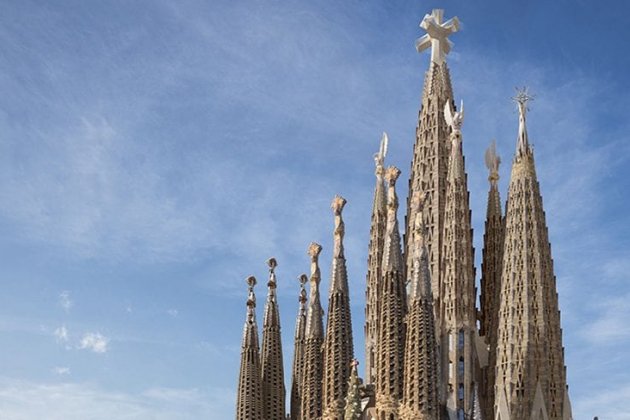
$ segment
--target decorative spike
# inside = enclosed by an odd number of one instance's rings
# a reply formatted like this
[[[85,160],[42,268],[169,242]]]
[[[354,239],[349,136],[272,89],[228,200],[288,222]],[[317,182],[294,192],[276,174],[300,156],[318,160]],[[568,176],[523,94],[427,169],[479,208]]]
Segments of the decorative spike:
[[[346,400],[344,420],[360,420],[362,417],[361,398],[360,391],[361,382],[358,376],[357,367],[360,363],[355,358],[350,364],[351,368],[348,383],[348,390]]]
[[[529,144],[526,125],[526,114],[529,109],[527,105],[529,101],[533,101],[534,96],[530,94],[527,86],[522,88],[516,88],[517,92],[513,100],[518,104],[519,118],[519,128],[517,146],[516,159],[519,159],[526,155],[531,155],[532,152]]]

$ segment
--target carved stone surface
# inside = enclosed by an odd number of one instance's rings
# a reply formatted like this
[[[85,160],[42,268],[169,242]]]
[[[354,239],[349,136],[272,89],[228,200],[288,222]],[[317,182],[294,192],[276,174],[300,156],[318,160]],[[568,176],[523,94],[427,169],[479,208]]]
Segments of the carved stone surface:
[[[301,419],[300,411],[301,397],[302,393],[301,390],[303,378],[304,360],[305,335],[306,319],[306,312],[307,294],[304,286],[309,278],[304,274],[299,276],[300,290],[298,299],[299,303],[299,308],[296,322],[294,338],[294,345],[291,394],[290,409],[290,415],[291,419]]]

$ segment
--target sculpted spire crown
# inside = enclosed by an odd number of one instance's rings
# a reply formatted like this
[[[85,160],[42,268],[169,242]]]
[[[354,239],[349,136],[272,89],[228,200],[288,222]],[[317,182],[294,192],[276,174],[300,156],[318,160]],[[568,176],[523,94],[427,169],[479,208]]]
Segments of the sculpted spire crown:
[[[333,256],[336,258],[343,258],[343,239],[345,232],[345,225],[342,218],[342,212],[345,205],[347,201],[340,195],[336,195],[333,200],[331,205],[335,218],[334,241]]]
[[[268,287],[271,289],[275,289],[277,286],[277,282],[275,272],[275,268],[277,267],[277,263],[276,258],[272,257],[267,261],[267,265],[269,266],[269,272],[270,272],[269,276]]]
[[[388,136],[386,132],[383,132],[380,145],[379,152],[374,155],[374,159],[376,168],[375,172],[377,176],[382,176],[384,169],[384,160],[386,156],[388,147]]]
[[[311,288],[314,282],[315,288],[319,284],[320,278],[320,274],[319,263],[318,259],[322,249],[321,245],[314,242],[312,242],[309,246],[307,254],[311,257]]]
[[[527,86],[522,88],[517,88],[517,94],[512,99],[518,104],[519,118],[519,129],[517,145],[517,159],[531,152],[528,139],[526,124],[526,114],[529,109],[527,104],[534,99],[534,96],[530,94]]]
[[[299,301],[302,306],[307,302],[307,297],[305,287],[305,285],[308,280],[308,276],[305,274],[301,274],[298,278],[300,285]]]
[[[493,186],[497,185],[499,178],[499,166],[501,162],[501,158],[496,151],[496,142],[497,141],[493,140],[488,148],[485,153],[485,164],[489,171],[489,175],[488,179]]]
[[[254,291],[254,287],[257,282],[255,276],[249,276],[246,280],[248,287],[249,292],[247,302],[247,319],[250,323],[254,321],[256,303],[256,299]]]
[[[461,140],[461,128],[463,124],[464,116],[464,110],[463,99],[460,103],[460,110],[455,112],[451,108],[451,102],[447,100],[445,104],[444,110],[444,114],[445,120],[448,125],[451,129],[451,140],[455,148]]]
[[[460,23],[458,18],[454,17],[443,23],[443,15],[444,11],[441,9],[434,9],[431,14],[425,15],[419,26],[427,32],[427,33],[416,41],[416,48],[419,53],[431,46],[431,61],[437,64],[443,63],[446,55],[449,53],[453,44],[448,38],[452,33],[458,32]]]

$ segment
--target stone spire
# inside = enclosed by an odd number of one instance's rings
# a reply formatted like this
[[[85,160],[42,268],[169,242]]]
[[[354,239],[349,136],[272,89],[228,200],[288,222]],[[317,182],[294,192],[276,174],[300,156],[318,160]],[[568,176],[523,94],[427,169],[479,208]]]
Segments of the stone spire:
[[[300,284],[299,303],[299,308],[296,323],[294,339],[294,354],[292,374],[291,400],[290,405],[290,419],[297,420],[301,418],[300,414],[301,394],[301,384],[303,380],[304,356],[306,317],[306,308],[307,296],[304,286],[308,279],[307,275],[303,274],[299,277]]]
[[[345,229],[341,213],[347,201],[342,196],[335,196],[331,206],[333,210],[335,221],[333,255],[328,308],[327,329],[324,344],[323,417],[323,419],[332,420],[344,420],[345,399],[348,391],[348,379],[350,375],[351,362],[353,358],[353,345],[348,283],[343,244],[343,240]]]
[[[308,250],[311,261],[310,294],[306,319],[303,378],[301,400],[301,420],[319,420],[322,416],[322,384],[324,367],[322,349],[324,339],[323,320],[323,312],[320,301],[319,286],[321,277],[318,260],[322,247],[316,243],[311,243]]]
[[[410,282],[409,307],[408,306],[404,367],[404,388],[400,419],[405,420],[431,420],[439,418],[440,410],[438,396],[438,356],[433,307],[433,303],[426,237],[427,233],[422,210],[422,201],[419,196],[415,196],[412,203],[416,209],[414,224],[415,242],[412,249],[414,253],[413,264],[413,274]]]
[[[398,419],[398,410],[403,391],[404,346],[405,340],[404,319],[406,312],[406,296],[404,267],[401,254],[399,229],[397,217],[398,201],[395,189],[395,183],[400,174],[400,170],[392,166],[387,169],[385,176],[388,185],[387,218],[382,267],[383,274],[378,317],[379,321],[377,349],[376,407],[377,419],[383,419],[394,420]]]
[[[476,366],[476,355],[475,350],[477,330],[476,323],[476,300],[474,256],[469,198],[462,146],[461,126],[463,122],[463,102],[460,112],[452,113],[450,103],[446,102],[444,111],[445,119],[451,128],[451,154],[448,171],[445,206],[442,260],[442,317],[440,329],[441,367],[447,409],[451,418],[471,416]]]
[[[236,420],[264,420],[262,387],[260,373],[260,363],[258,331],[255,314],[256,300],[254,292],[254,287],[256,283],[255,277],[251,276],[246,279],[249,287],[249,293],[247,301],[247,311],[243,334],[241,349],[241,359],[236,410]]]
[[[555,276],[542,199],[535,169],[533,151],[528,142],[525,120],[528,100],[532,97],[524,90],[518,93],[515,99],[519,109],[519,130],[516,153],[513,161],[506,208],[505,225],[505,238],[503,254],[496,365],[495,408],[502,419],[538,419],[545,415],[551,420],[563,419],[565,408],[566,377]]]
[[[269,270],[268,292],[264,315],[263,326],[263,333],[261,357],[261,377],[263,393],[264,411],[264,418],[270,420],[284,420],[285,416],[285,398],[284,375],[280,320],[276,292],[277,283],[276,279],[275,270],[277,263],[276,258],[270,258],[267,262]]]
[[[346,399],[345,413],[344,420],[360,420],[362,416],[361,398],[360,391],[361,382],[358,376],[357,367],[359,363],[356,359],[351,362],[351,371],[348,383],[348,391]]]
[[[500,158],[497,154],[495,142],[491,143],[485,154],[485,162],[489,172],[488,178],[490,185],[488,196],[484,238],[484,244],[482,260],[480,328],[480,333],[484,338],[489,351],[488,365],[482,368],[482,385],[480,389],[480,402],[483,418],[494,419],[494,371],[496,363],[497,328],[498,324],[502,254],[504,237],[502,212],[498,187]]]
[[[368,251],[368,263],[366,295],[365,320],[364,334],[365,338],[365,358],[366,362],[365,379],[365,384],[373,384],[376,376],[376,365],[378,313],[379,291],[382,275],[381,267],[387,214],[385,186],[383,177],[384,173],[384,160],[387,150],[388,139],[387,134],[383,133],[379,152],[374,156],[376,181],[370,231],[370,239]]]
[[[425,205],[425,215],[428,227],[427,247],[429,256],[436,323],[439,324],[440,320],[442,298],[439,286],[442,282],[440,270],[442,247],[447,169],[451,146],[449,139],[450,129],[444,118],[444,107],[453,97],[450,77],[445,55],[451,49],[447,39],[448,35],[458,30],[459,22],[456,17],[442,24],[443,10],[436,9],[430,15],[426,15],[420,25],[428,33],[416,42],[416,47],[419,52],[432,46],[432,58],[425,76],[421,107],[418,118],[410,177],[405,228],[404,248],[408,279],[412,277],[413,253],[410,248],[414,245],[413,226],[416,211],[411,204],[410,198],[417,194],[421,197],[427,197]]]

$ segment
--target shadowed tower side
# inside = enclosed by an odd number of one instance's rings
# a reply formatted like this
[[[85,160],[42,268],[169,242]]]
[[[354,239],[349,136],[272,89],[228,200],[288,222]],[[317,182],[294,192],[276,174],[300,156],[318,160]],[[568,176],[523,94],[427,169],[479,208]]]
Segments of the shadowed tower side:
[[[263,335],[261,357],[261,377],[263,393],[264,413],[265,420],[285,420],[285,396],[284,377],[283,356],[282,352],[280,318],[276,293],[277,283],[275,271],[277,264],[276,258],[270,258],[267,262],[269,269],[268,292],[263,321]]]
[[[320,301],[319,286],[321,277],[318,259],[322,248],[318,243],[311,243],[308,250],[311,262],[310,293],[306,321],[303,376],[301,402],[301,420],[319,420],[322,416],[322,384],[324,367],[322,349],[324,338],[323,319],[323,312]]]
[[[335,196],[331,206],[335,218],[333,255],[329,296],[327,327],[324,345],[323,420],[343,420],[350,373],[353,356],[353,346],[348,283],[343,243],[345,228],[342,212],[347,200],[340,196]]]
[[[519,112],[519,129],[516,153],[513,161],[506,208],[504,252],[503,256],[497,354],[496,358],[495,419],[541,419],[558,420],[567,418],[570,412],[568,401],[557,292],[550,246],[542,199],[536,173],[533,152],[529,144],[526,125],[527,102],[531,99],[526,90],[522,90],[516,96]]]
[[[379,329],[377,360],[376,395],[376,413],[378,419],[394,420],[398,419],[398,411],[403,389],[404,355],[405,336],[404,319],[406,312],[406,297],[404,265],[403,265],[398,222],[397,218],[398,200],[395,189],[395,183],[400,174],[400,170],[395,167],[388,167],[385,176],[388,186],[387,219],[382,268],[383,275],[379,311]]]
[[[498,187],[500,158],[497,154],[495,142],[491,143],[485,154],[485,162],[489,172],[489,178],[490,188],[488,194],[482,262],[481,293],[480,300],[481,307],[480,315],[480,333],[483,337],[489,349],[489,357],[487,366],[482,368],[481,404],[481,410],[485,419],[494,419],[494,371],[496,364],[496,353],[500,290],[500,283],[503,245],[504,237],[502,212]]]
[[[262,388],[260,374],[260,359],[258,333],[255,313],[256,301],[254,290],[256,279],[251,275],[247,280],[249,291],[247,302],[247,309],[241,348],[241,359],[238,388],[236,411],[236,420],[264,420]]]
[[[448,36],[459,29],[459,21],[457,16],[443,23],[443,10],[437,9],[424,17],[419,26],[428,33],[416,41],[416,49],[420,52],[431,47],[431,62],[425,76],[421,107],[419,113],[411,168],[405,225],[404,247],[407,279],[411,277],[413,268],[413,253],[411,249],[415,241],[413,227],[416,211],[411,204],[411,197],[417,194],[421,197],[426,197],[425,214],[428,231],[427,244],[431,274],[436,322],[440,325],[441,303],[441,274],[440,270],[442,247],[447,171],[450,148],[449,134],[450,130],[444,118],[444,106],[453,96],[449,71],[445,58],[451,47]]]
[[[367,286],[366,291],[365,324],[364,330],[365,338],[365,359],[366,363],[365,374],[365,384],[374,384],[376,373],[376,359],[378,332],[378,315],[379,289],[382,277],[381,267],[387,214],[385,186],[384,181],[384,161],[387,151],[388,139],[387,134],[383,132],[379,153],[374,155],[376,182],[372,211],[370,233],[370,239],[368,251],[368,269],[366,279]]]
[[[463,102],[459,112],[453,113],[449,103],[445,103],[445,119],[451,128],[451,156],[449,162],[445,207],[443,246],[443,294],[442,321],[440,342],[442,351],[441,358],[441,369],[447,410],[451,419],[468,417],[472,415],[476,362],[476,339],[477,335],[476,316],[476,299],[474,257],[469,199],[463,153],[461,128],[463,121]]]
[[[426,230],[420,197],[415,196],[412,202],[416,211],[414,227],[415,241],[412,251],[414,252],[413,265],[413,274],[410,282],[409,305],[408,309],[404,365],[405,369],[403,398],[399,416],[403,420],[431,420],[438,419],[440,412],[438,394],[438,358],[430,275],[428,251],[426,247]]]
[[[301,418],[300,414],[301,394],[302,396],[301,388],[303,380],[304,356],[305,339],[306,317],[306,310],[307,296],[304,286],[308,279],[307,275],[303,274],[299,278],[300,283],[299,304],[299,308],[296,320],[294,339],[294,355],[292,371],[292,382],[290,408],[290,415],[292,420],[298,420]]]

